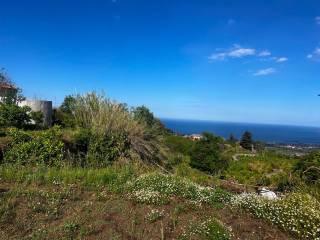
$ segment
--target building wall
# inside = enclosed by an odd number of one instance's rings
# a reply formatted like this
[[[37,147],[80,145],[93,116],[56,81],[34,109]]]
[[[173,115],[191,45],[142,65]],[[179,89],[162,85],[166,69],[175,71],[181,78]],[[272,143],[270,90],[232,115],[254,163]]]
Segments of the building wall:
[[[44,119],[43,118],[44,126],[51,126],[52,122],[52,116],[53,112],[52,107],[52,101],[36,100],[26,100],[19,103],[19,106],[26,106],[30,107],[32,111],[39,111],[43,113]]]

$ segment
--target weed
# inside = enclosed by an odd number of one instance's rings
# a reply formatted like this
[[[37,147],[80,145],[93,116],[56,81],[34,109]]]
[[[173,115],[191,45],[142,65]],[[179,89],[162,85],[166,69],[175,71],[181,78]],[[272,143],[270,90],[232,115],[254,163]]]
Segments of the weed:
[[[191,237],[197,236],[198,238],[206,240],[230,240],[232,235],[229,230],[228,230],[223,226],[221,222],[214,218],[210,219],[199,224],[200,223],[191,223],[186,231],[184,231],[181,235],[179,239],[184,240],[191,239]]]
[[[252,213],[257,217],[265,219],[298,236],[302,239],[320,239],[320,203],[314,198],[308,194],[292,193],[275,200],[269,200],[255,194],[244,194],[236,196],[231,200],[231,204],[235,207],[249,210]]]
[[[163,218],[164,217],[164,213],[163,209],[162,211],[160,211],[156,209],[152,209],[148,214],[147,213],[146,220],[150,222],[151,223],[156,222],[158,220]]]
[[[63,226],[64,233],[65,233],[67,238],[70,239],[74,239],[78,233],[79,229],[80,229],[80,225],[76,222],[72,221],[67,221],[69,222],[65,222]]]

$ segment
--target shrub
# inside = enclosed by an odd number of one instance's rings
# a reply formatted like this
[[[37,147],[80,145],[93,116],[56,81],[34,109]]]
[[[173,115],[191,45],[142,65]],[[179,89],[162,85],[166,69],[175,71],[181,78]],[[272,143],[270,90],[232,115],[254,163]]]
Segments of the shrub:
[[[29,114],[31,110],[28,106],[20,107],[14,104],[6,104],[0,103],[0,126],[5,127],[10,127],[23,128],[29,124],[31,119],[29,115]]]
[[[209,133],[204,133],[202,139],[196,142],[192,150],[191,154],[191,158],[190,165],[195,168],[204,171],[211,173],[217,173],[225,169],[228,164],[228,162],[222,158],[220,152],[220,148],[221,138]]]
[[[304,157],[297,163],[295,167],[296,171],[298,171],[303,179],[308,183],[316,183],[320,181],[320,151],[316,151],[309,154]]]
[[[31,163],[42,164],[49,165],[47,166],[60,165],[63,159],[63,155],[64,143],[60,140],[61,136],[61,132],[59,127],[54,127],[48,130],[39,132],[36,136],[32,136],[26,132],[16,129],[10,129],[9,134],[12,138],[12,142],[9,149],[4,153],[4,162],[8,163],[27,164]]]
[[[92,137],[89,144],[88,153],[87,157],[88,165],[92,166],[101,167],[108,165],[116,160],[121,156],[125,157],[128,156],[128,152],[130,145],[129,141],[126,135],[122,135],[114,135],[94,136]]]
[[[166,144],[170,150],[170,151],[186,155],[189,155],[193,146],[194,142],[191,140],[187,138],[181,137],[183,136],[168,135],[167,137],[166,135],[165,142]]]
[[[119,155],[120,149],[123,150],[130,145],[130,156],[140,157],[144,161],[152,162],[158,159],[160,148],[161,148],[159,136],[149,131],[145,125],[136,121],[131,113],[129,113],[123,105],[112,101],[106,98],[105,96],[94,93],[89,93],[85,95],[79,95],[75,97],[73,114],[76,125],[82,128],[89,129],[91,132],[93,137],[91,138],[93,141],[90,148],[96,151],[101,150],[105,147],[111,147],[106,154],[113,157],[104,156],[108,159],[115,158]],[[104,155],[103,151],[97,154]]]
[[[42,112],[40,111],[35,111],[37,112],[32,111],[30,114],[31,119],[33,120],[36,127],[40,127],[43,126],[44,121],[42,120],[44,120],[44,116]]]

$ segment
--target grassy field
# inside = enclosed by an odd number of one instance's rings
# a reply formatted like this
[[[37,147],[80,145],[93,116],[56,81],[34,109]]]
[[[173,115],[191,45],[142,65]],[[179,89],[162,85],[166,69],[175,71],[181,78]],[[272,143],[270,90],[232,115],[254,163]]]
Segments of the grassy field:
[[[284,180],[293,172],[293,168],[297,161],[297,159],[293,157],[285,156],[278,155],[271,152],[264,152],[266,153],[259,154],[255,156],[240,156],[238,161],[232,161],[227,169],[224,173],[225,177],[228,179],[237,181],[238,183],[252,185],[260,185],[272,187],[277,188],[280,182]]]
[[[263,220],[259,220],[244,211],[239,211],[230,207],[228,203],[232,195],[220,189],[201,186],[187,179],[172,175],[166,175],[157,171],[143,170],[139,167],[129,165],[125,167],[111,167],[100,169],[68,169],[46,168],[20,168],[1,166],[0,171],[0,239],[291,239],[288,235]]]

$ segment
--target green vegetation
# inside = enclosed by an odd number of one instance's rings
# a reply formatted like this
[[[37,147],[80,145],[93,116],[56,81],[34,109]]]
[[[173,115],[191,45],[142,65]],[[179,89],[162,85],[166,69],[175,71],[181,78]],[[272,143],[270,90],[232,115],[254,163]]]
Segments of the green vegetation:
[[[262,239],[266,231],[270,233],[270,239],[289,239],[288,234],[303,239],[319,239],[320,204],[319,152],[314,152],[302,157],[290,157],[267,150],[263,143],[253,141],[251,133],[245,132],[239,143],[232,134],[227,141],[210,133],[203,133],[200,140],[193,140],[170,133],[146,106],[130,108],[125,104],[116,102],[94,92],[82,95],[67,96],[61,106],[55,110],[54,126],[46,129],[41,126],[43,117],[41,113],[33,113],[14,104],[20,95],[11,96],[11,100],[0,103],[0,122],[1,126],[0,147],[0,236],[5,238],[22,239],[80,239],[85,238],[124,239]],[[268,187],[280,192],[280,197],[275,200],[269,200],[255,194],[236,194],[230,192],[241,192],[254,190],[260,187]],[[258,226],[261,230],[250,234],[244,229]],[[36,127],[30,127],[31,119],[36,123]],[[278,225],[282,232],[269,225]],[[251,153],[253,145],[256,151]]]
[[[27,127],[31,120],[31,116],[30,114],[31,110],[28,106],[20,107],[14,104],[4,104],[0,103],[0,126],[5,127],[12,127],[23,128]]]
[[[227,240],[231,239],[231,233],[223,226],[221,222],[214,218],[212,218],[208,220],[201,223],[196,223],[190,224],[189,229],[185,232],[184,232],[180,238],[182,240],[189,239],[195,236],[201,239],[210,240]]]
[[[229,167],[225,170],[224,175],[227,179],[234,180],[242,184],[267,186],[277,188],[285,179],[290,180],[288,174],[293,173],[295,164],[296,164],[297,160],[296,158],[286,156],[282,156],[271,152],[265,152],[256,156],[240,156],[238,161],[231,162]]]
[[[304,157],[299,161],[295,167],[296,171],[298,171],[300,175],[307,183],[312,184],[320,184],[320,152],[318,151],[309,154]]]
[[[271,201],[260,197],[254,194],[247,194],[235,196],[231,202],[234,207],[241,208],[248,210],[256,216],[260,218],[266,219],[274,224],[281,226],[284,229],[293,233],[301,239],[320,239],[320,211],[319,213],[320,203],[314,198],[307,194],[303,194],[293,193],[282,198]]]
[[[38,133],[33,135],[25,131],[12,128],[8,130],[8,135],[13,139],[4,155],[4,163],[18,164],[22,165],[33,164],[44,164],[48,166],[54,166],[61,165],[64,156],[63,151],[64,143],[60,140],[61,136],[61,132],[58,126]]]
[[[37,112],[32,112],[30,107],[25,106],[21,107],[17,104],[23,100],[24,100],[21,89],[15,86],[15,84],[10,80],[9,76],[5,73],[3,69],[0,69],[0,86],[6,86],[5,90],[0,91],[0,129],[9,127],[24,128],[24,129],[29,128],[37,128],[42,126],[42,121],[43,117],[41,113]],[[30,123],[32,119],[35,124]]]
[[[203,138],[195,143],[191,152],[191,158],[190,165],[200,170],[205,171],[211,173],[217,173],[225,168],[228,164],[226,160],[222,158],[220,148],[220,144],[224,141],[219,137],[217,137],[212,134],[208,133],[203,133]]]
[[[253,145],[254,143],[252,138],[252,134],[250,132],[246,131],[246,133],[245,131],[241,139],[240,144],[243,148],[248,150],[252,150]]]

